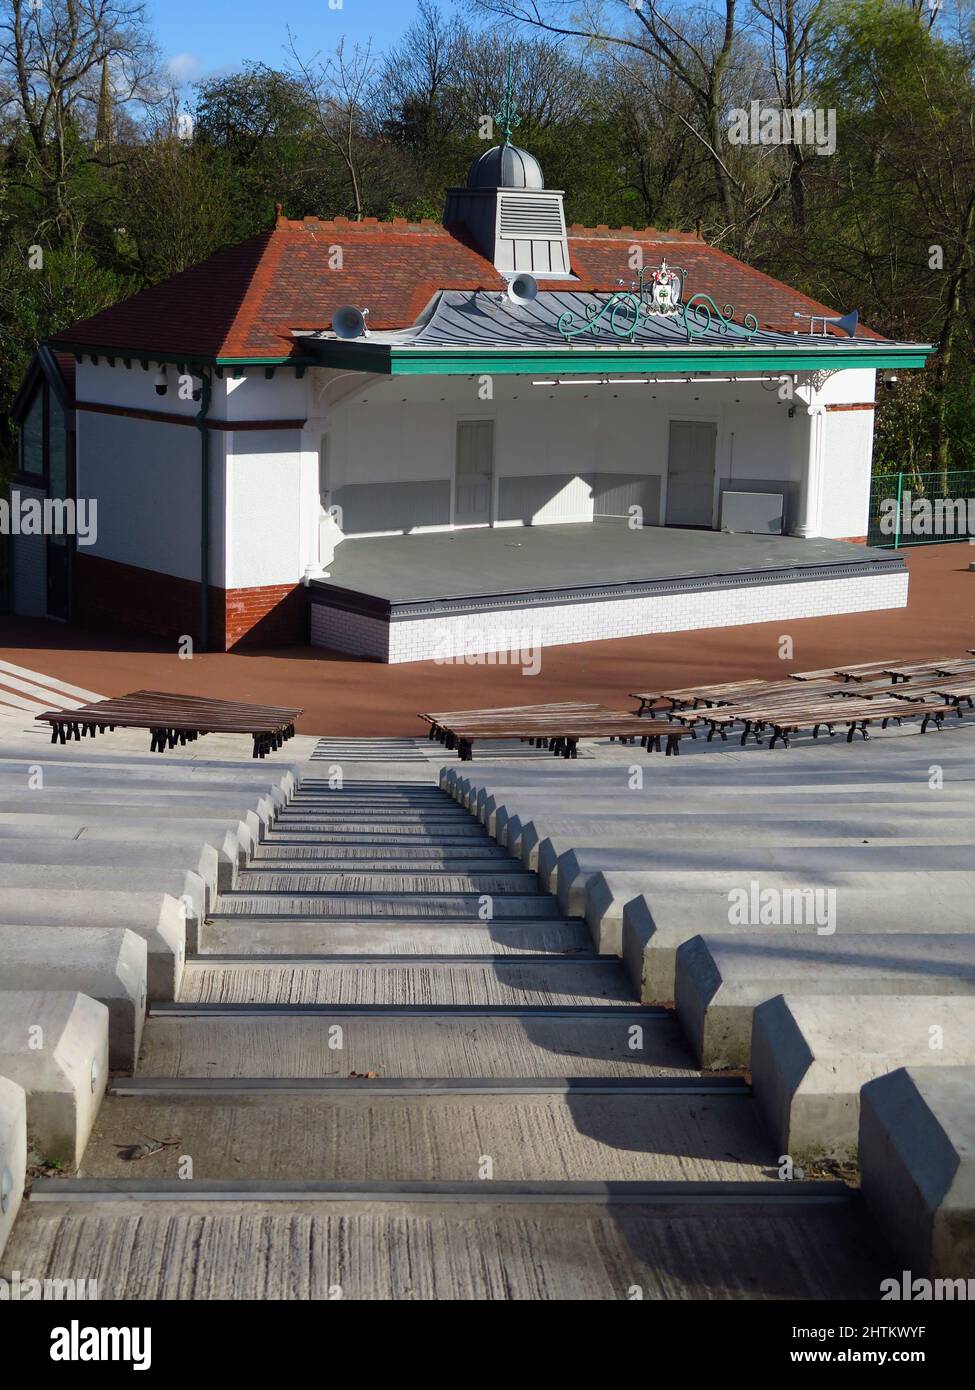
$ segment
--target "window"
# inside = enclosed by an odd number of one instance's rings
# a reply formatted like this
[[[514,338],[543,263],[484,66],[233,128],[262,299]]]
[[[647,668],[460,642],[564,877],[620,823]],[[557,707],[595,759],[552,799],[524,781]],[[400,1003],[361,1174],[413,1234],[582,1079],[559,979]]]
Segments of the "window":
[[[38,478],[43,478],[45,471],[44,427],[45,399],[45,388],[39,385],[32,399],[21,428],[20,467],[22,473]]]

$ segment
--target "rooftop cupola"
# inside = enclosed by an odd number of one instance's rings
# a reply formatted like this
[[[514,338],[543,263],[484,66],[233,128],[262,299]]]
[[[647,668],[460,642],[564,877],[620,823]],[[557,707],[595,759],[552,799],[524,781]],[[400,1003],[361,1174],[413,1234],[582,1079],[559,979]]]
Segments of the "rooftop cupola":
[[[527,271],[539,278],[566,278],[570,273],[562,190],[546,190],[541,166],[535,157],[511,143],[511,129],[521,122],[512,96],[510,57],[507,84],[502,105],[495,118],[504,135],[504,143],[488,149],[472,163],[465,186],[448,189],[443,220],[445,228],[465,228],[479,249],[505,276]]]
[[[503,145],[494,146],[478,157],[471,166],[467,180],[467,188],[535,190],[544,190],[544,180],[540,164],[531,154],[506,141]]]

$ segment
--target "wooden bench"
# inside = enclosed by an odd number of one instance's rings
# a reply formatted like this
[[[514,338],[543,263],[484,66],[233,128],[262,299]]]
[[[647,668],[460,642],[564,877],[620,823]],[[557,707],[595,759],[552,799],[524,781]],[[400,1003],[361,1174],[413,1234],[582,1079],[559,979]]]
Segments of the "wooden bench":
[[[731,682],[654,692],[630,692],[630,698],[641,701],[636,714],[642,714],[649,710],[662,709],[660,701],[668,701],[667,707],[676,709],[687,706],[707,705],[725,703],[750,690],[764,686],[768,683],[760,679]]]
[[[208,733],[247,733],[253,737],[253,757],[262,758],[294,736],[296,719],[304,712],[301,708],[261,705],[165,692],[141,690],[126,695],[92,702],[71,710],[50,710],[34,717],[53,726],[51,742],[63,744],[72,738],[76,740],[120,728],[143,728],[151,731],[150,751],[161,751],[191,742]]]
[[[627,743],[637,740],[650,751],[658,751],[665,740],[667,756],[679,753],[679,742],[688,732],[670,723],[649,721],[631,712],[614,710],[601,705],[578,702],[563,702],[554,704],[429,713],[418,716],[430,725],[430,738],[437,737],[450,749],[457,749],[462,760],[471,760],[474,741],[517,739],[550,749],[555,754],[575,758],[579,739],[600,736]]]
[[[472,761],[474,743],[480,741],[501,741],[515,738],[549,748],[553,755],[569,759],[576,758],[578,742],[584,738],[607,737],[629,744],[637,741],[650,752],[659,751],[664,740],[666,756],[679,755],[681,738],[690,736],[690,731],[665,721],[653,721],[624,713],[618,720],[564,720],[561,725],[525,720],[504,723],[496,727],[479,723],[469,728],[460,722],[452,727],[445,742],[448,748],[456,748],[461,761]]]
[[[541,718],[550,715],[554,718],[562,718],[568,713],[582,715],[607,710],[602,704],[587,702],[555,702],[545,704],[420,713],[417,717],[429,724],[429,738],[444,741],[448,731],[454,722],[463,719],[469,724],[495,722],[523,715]]]
[[[750,735],[760,744],[766,730],[772,730],[771,749],[780,741],[789,746],[790,735],[809,727],[816,739],[823,727],[833,734],[834,726],[845,724],[849,743],[858,731],[866,738],[866,725],[879,721],[885,729],[891,720],[899,723],[905,719],[922,718],[921,732],[925,733],[932,719],[939,730],[945,717],[952,712],[952,707],[942,698],[906,700],[892,696],[888,698],[796,700],[760,706],[699,712],[699,718],[710,725],[708,742],[718,733],[725,739],[727,728],[736,723],[742,723],[741,744],[745,745]]]

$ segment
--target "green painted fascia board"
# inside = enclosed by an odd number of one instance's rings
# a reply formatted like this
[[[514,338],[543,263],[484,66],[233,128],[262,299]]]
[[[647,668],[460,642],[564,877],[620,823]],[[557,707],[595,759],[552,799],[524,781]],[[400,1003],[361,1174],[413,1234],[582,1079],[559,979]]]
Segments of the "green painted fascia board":
[[[667,350],[660,352],[618,349],[601,352],[560,351],[512,353],[475,351],[468,353],[391,349],[388,371],[392,374],[506,374],[548,372],[567,374],[592,373],[684,373],[716,369],[744,371],[790,371],[816,369],[837,370],[849,368],[922,368],[933,349],[915,345],[902,349],[881,346],[840,352],[807,348],[751,352],[737,348],[700,349],[688,354]],[[360,371],[376,370],[362,363]]]
[[[911,344],[900,347],[866,341],[855,348],[803,348],[753,349],[740,345],[700,348],[687,352],[626,347],[591,350],[559,349],[513,352],[502,349],[443,350],[372,345],[330,344],[312,356],[220,357],[179,354],[147,348],[119,350],[59,341],[56,349],[90,357],[112,356],[135,361],[142,359],[216,368],[289,366],[306,368],[315,365],[382,375],[526,374],[534,372],[640,374],[648,372],[685,373],[705,370],[770,371],[859,368],[923,368],[936,348],[926,344]]]

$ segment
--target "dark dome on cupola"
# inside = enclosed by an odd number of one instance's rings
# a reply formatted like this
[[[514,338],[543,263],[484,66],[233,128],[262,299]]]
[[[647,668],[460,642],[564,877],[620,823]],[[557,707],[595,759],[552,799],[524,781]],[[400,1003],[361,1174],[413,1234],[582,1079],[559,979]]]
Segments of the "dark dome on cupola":
[[[467,181],[467,188],[488,188],[542,190],[545,186],[540,164],[530,153],[509,143],[490,148],[478,157],[471,166]]]

